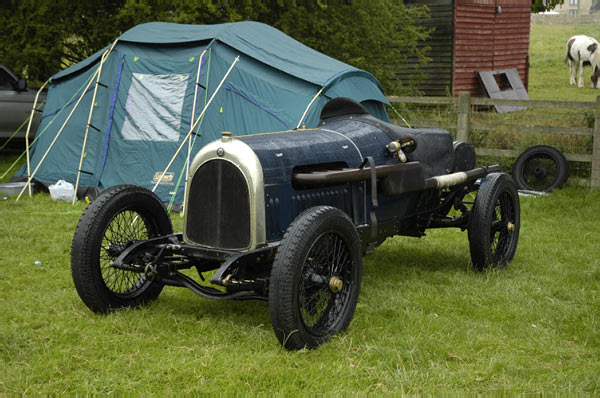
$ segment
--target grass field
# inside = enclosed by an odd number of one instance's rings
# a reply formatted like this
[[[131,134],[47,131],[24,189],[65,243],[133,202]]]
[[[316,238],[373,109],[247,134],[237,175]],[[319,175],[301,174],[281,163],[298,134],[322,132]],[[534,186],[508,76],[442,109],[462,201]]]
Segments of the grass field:
[[[544,197],[521,199],[522,229],[515,261],[503,271],[474,272],[471,268],[466,233],[452,230],[431,231],[424,239],[393,237],[364,259],[363,283],[357,311],[348,331],[315,351],[288,352],[280,347],[271,329],[267,304],[262,302],[217,302],[205,300],[184,289],[166,288],[157,301],[142,309],[120,311],[107,316],[94,315],[79,299],[70,276],[70,247],[74,229],[85,204],[53,203],[46,194],[35,195],[33,199],[0,201],[0,394],[23,393],[116,393],[164,394],[203,392],[231,394],[310,393],[369,393],[446,394],[450,392],[549,393],[600,393],[600,222],[600,192],[568,188]],[[558,99],[575,95],[587,95],[588,89],[570,90],[567,71],[560,58],[556,64],[556,88],[532,78],[532,97]],[[562,48],[563,39],[550,40],[548,26],[532,26],[532,75],[545,73],[537,42],[550,49],[553,40]],[[4,171],[17,155],[0,155],[0,171]],[[552,27],[568,37],[575,28]],[[182,218],[172,215],[176,230],[182,230]]]
[[[568,67],[564,62],[566,54],[566,44],[569,38],[577,34],[585,34],[593,37],[600,38],[600,26],[596,25],[568,26],[561,26],[531,25],[530,61],[529,84],[530,99],[543,100],[596,101],[596,97],[600,94],[600,90],[590,88],[590,67],[585,67],[585,84],[584,89],[569,85],[570,72]]]

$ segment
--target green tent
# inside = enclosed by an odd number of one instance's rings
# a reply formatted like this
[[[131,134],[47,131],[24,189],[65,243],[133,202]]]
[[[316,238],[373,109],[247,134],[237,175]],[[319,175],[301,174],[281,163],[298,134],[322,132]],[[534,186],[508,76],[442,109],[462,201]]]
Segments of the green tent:
[[[187,25],[155,22],[136,26],[120,36],[102,67],[80,174],[80,186],[106,188],[117,184],[130,183],[152,188],[191,128],[193,107],[196,119],[238,55],[239,60],[207,109],[193,136],[192,156],[205,144],[219,137],[222,131],[231,131],[234,136],[292,129],[296,128],[301,120],[306,127],[316,127],[322,107],[330,98],[347,97],[360,101],[376,117],[389,121],[384,106],[387,101],[377,80],[369,73],[338,61],[309,48],[274,28],[257,22],[243,22],[214,25]],[[36,142],[32,148],[31,171],[35,169],[97,69],[107,47],[81,62],[53,76]],[[33,179],[50,185],[60,179],[75,183],[94,90],[93,82]],[[182,202],[184,184],[181,178],[184,174],[188,151],[186,145],[156,189],[156,193],[165,201],[174,198],[175,202]],[[24,167],[18,174],[26,177],[27,173]]]

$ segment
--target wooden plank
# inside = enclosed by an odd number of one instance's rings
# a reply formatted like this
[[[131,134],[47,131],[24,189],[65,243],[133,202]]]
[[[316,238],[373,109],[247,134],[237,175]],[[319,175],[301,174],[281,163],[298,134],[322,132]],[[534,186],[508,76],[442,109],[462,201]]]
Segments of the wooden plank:
[[[440,87],[435,89],[421,88],[420,90],[426,95],[436,96],[440,96],[443,95],[449,91],[449,86],[443,86],[445,87]]]
[[[494,60],[511,61],[519,61],[523,63],[524,64],[526,64],[527,53],[511,53],[507,54],[497,53],[495,54],[494,55]]]
[[[493,47],[490,43],[483,40],[482,41],[468,40],[455,40],[455,53],[459,54],[466,52],[480,52],[487,53],[491,54],[493,51]]]
[[[405,6],[409,7],[427,5],[430,11],[430,18],[425,18],[418,21],[421,25],[434,29],[428,40],[417,47],[421,49],[429,45],[429,56],[433,60],[426,65],[421,66],[418,57],[408,57],[402,65],[396,68],[396,75],[400,81],[407,83],[414,79],[417,74],[426,76],[425,80],[420,83],[417,88],[430,95],[443,95],[451,87],[453,48],[453,30],[454,0],[405,0]]]
[[[482,56],[489,57],[493,56],[493,47],[489,44],[485,43],[471,42],[465,43],[455,43],[455,49],[454,53],[456,56],[469,55],[478,55]]]
[[[423,24],[429,27],[434,28],[426,42],[432,44],[442,43],[444,44],[448,43],[452,43],[453,29],[453,25],[443,26],[432,26],[427,24]]]
[[[539,133],[544,134],[561,134],[570,135],[593,136],[593,128],[575,128],[571,127],[567,128],[562,127],[540,126],[530,126],[508,125],[501,125],[482,122],[471,121],[471,130],[491,131],[495,131],[500,128],[505,129],[513,129],[522,133],[531,134]]]
[[[531,6],[531,1],[529,0],[496,0],[498,5],[503,7],[503,10],[506,6],[506,8],[513,7],[525,8],[529,11]]]
[[[489,59],[489,61],[485,63],[458,63],[455,65],[454,72],[456,79],[476,78],[476,69],[481,71],[486,70],[492,70],[492,59]]]
[[[527,45],[529,42],[529,35],[519,34],[512,32],[498,32],[496,29],[495,34],[495,44],[502,45],[512,44],[519,45]]]
[[[444,85],[423,85],[419,88],[423,93],[424,95],[437,96],[442,96],[447,93],[448,93],[450,88],[449,84],[449,80],[448,83]]]
[[[419,49],[423,49],[423,48],[428,46],[431,50],[429,55],[437,55],[432,51],[443,51],[452,53],[453,47],[453,43],[450,41],[444,42],[438,41],[436,42],[431,42],[426,45],[420,46],[418,46]]]
[[[427,66],[433,63],[451,63],[453,58],[451,51],[446,51],[439,53],[431,54],[430,57],[433,60],[423,66]],[[415,56],[407,57],[403,64],[420,64],[420,58]]]
[[[592,189],[600,188],[600,96],[598,96],[595,106],[595,116],[594,133],[592,153],[591,187]]]
[[[433,96],[442,96],[446,94],[448,92],[444,89],[449,86],[451,80],[448,77],[448,79],[444,81],[440,81],[434,84],[430,83],[424,83],[419,85],[419,89],[424,90],[422,91],[429,90],[443,90],[438,94],[433,94],[429,92],[428,93],[422,95]]]
[[[468,53],[470,54],[465,54],[457,55],[454,60],[456,64],[460,64],[462,65],[472,63],[479,64],[481,61],[481,57],[478,56],[474,54]],[[488,63],[490,62],[485,62]]]
[[[524,12],[522,10],[508,9],[503,9],[501,14],[497,15],[496,19],[498,22],[507,23],[514,20],[522,21],[527,19],[528,20],[530,19],[530,15],[528,11]]]
[[[419,74],[399,73],[396,74],[397,78],[404,80],[417,78],[421,74],[425,76],[425,81],[420,82],[420,86],[438,86],[445,85],[449,84],[452,78],[452,73],[445,73],[427,72],[427,71]]]
[[[447,65],[446,67],[432,68],[414,69],[406,68],[402,68],[398,69],[395,73],[397,75],[408,75],[412,76],[422,74],[434,74],[439,77],[452,77],[451,65]]]
[[[461,10],[457,9],[455,13],[455,22],[472,22],[478,24],[487,24],[494,23],[495,19],[493,12],[477,12],[477,10]]]
[[[498,156],[511,157],[515,158],[519,156],[521,152],[514,150],[491,149],[489,148],[475,148],[476,155],[481,156]],[[567,160],[571,161],[584,162],[591,162],[592,156],[585,154],[564,154]]]
[[[527,49],[517,49],[513,50],[509,49],[501,50],[503,49],[496,49],[494,52],[494,56],[497,57],[503,57],[501,56],[508,57],[521,57],[529,55]]]
[[[480,86],[479,81],[474,71],[473,73],[473,77],[461,78],[457,78],[455,75],[454,83],[456,87],[463,86],[470,86],[479,88],[484,89],[482,88],[484,87]],[[460,91],[456,90],[457,94]]]
[[[576,109],[590,110],[595,109],[595,102],[586,102],[564,101],[552,101],[530,100],[502,99],[478,98],[472,98],[471,101],[473,105],[487,105],[491,106],[496,105],[523,106],[530,108],[553,108]]]
[[[450,126],[446,123],[438,121],[429,121],[415,120],[407,119],[407,123],[413,128],[441,128],[447,130],[453,130],[457,127],[454,125]],[[403,121],[396,119],[392,119],[392,123],[395,124],[404,125]]]
[[[416,58],[408,59],[403,63],[397,66],[400,68],[406,68],[410,69],[421,68],[436,68],[445,67],[452,64],[453,58],[449,56],[442,56],[444,57],[437,58],[430,62],[424,65],[420,65],[420,61]]]
[[[456,3],[455,7],[455,11],[457,14],[460,13],[484,13],[492,15],[496,14],[495,13],[495,7],[475,7],[471,5],[466,5],[458,3]]]
[[[495,28],[501,31],[505,31],[509,29],[515,29],[515,33],[519,33],[524,34],[530,31],[530,29],[528,25],[529,19],[523,19],[515,18],[511,20],[496,21]]]
[[[395,103],[406,103],[429,104],[453,104],[458,100],[454,97],[420,97],[398,96],[387,96],[388,101]]]
[[[416,20],[416,23],[422,23],[427,22],[428,25],[448,25],[451,17],[452,18],[453,14],[452,10],[438,11],[437,12],[433,11],[430,13],[431,17],[427,19],[420,19]]]
[[[472,71],[457,73],[456,72],[454,78],[456,82],[466,83],[473,82],[478,82],[478,79],[477,72],[470,70]]]
[[[493,16],[488,19],[483,15],[464,15],[457,14],[455,17],[455,26],[467,26],[471,23],[471,27],[479,27],[484,28],[494,24]]]
[[[494,70],[502,70],[516,68],[520,64],[525,64],[526,59],[514,60],[508,60],[496,59],[494,63]]]
[[[469,137],[471,113],[471,105],[470,101],[471,97],[471,92],[463,92],[458,95],[457,112],[457,121],[456,134],[457,140],[465,142],[469,142]]]
[[[508,60],[496,59],[494,63],[494,69],[496,70],[509,69],[515,67],[520,63],[525,63],[526,59],[514,60]]]
[[[414,71],[399,71],[394,74],[399,77],[401,76],[405,76],[409,77],[421,75],[421,74],[426,75],[435,76],[435,82],[429,82],[425,81],[424,84],[431,83],[435,83],[439,79],[448,79],[452,78],[452,72],[448,69],[435,69],[433,70],[424,70],[416,72]]]
[[[454,0],[404,0],[404,3],[406,7],[410,7],[426,5],[431,7],[432,6],[450,6],[451,8],[452,2]]]
[[[395,73],[398,74],[408,74],[413,75],[423,73],[434,73],[442,75],[448,75],[452,76],[452,72],[451,63],[445,63],[435,67],[428,67],[418,68],[414,65],[408,65],[405,67],[399,67]]]
[[[466,82],[472,80],[477,81],[478,78],[476,70],[487,70],[491,69],[491,62],[479,65],[475,64],[464,64],[456,65],[455,71],[454,73],[454,77],[456,81],[462,81]],[[460,65],[460,69],[458,68]]]
[[[494,31],[494,27],[491,23],[489,26],[457,26],[455,30],[455,34],[459,37],[462,35],[470,35],[474,34],[483,35],[493,35]]]
[[[473,5],[484,6],[489,6],[494,7],[496,3],[496,0],[455,0],[456,7],[461,6],[469,6]]]
[[[426,82],[421,83],[421,86],[430,88],[446,86],[450,83],[450,78],[448,78],[446,79],[433,82],[430,80]],[[444,92],[444,94],[442,96],[446,94]]]
[[[525,42],[521,43],[516,43],[513,47],[509,44],[502,44],[494,46],[494,53],[497,54],[520,54],[520,55],[529,53],[529,42]]]

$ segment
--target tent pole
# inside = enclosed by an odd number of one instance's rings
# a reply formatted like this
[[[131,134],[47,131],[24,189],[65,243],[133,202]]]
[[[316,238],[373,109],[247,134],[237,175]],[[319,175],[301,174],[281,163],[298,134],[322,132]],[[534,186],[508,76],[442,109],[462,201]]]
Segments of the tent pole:
[[[202,118],[216,95],[217,94],[233,68],[239,60],[239,56],[237,56],[231,65],[216,89],[202,111],[200,115],[196,120],[188,133],[166,167],[158,180],[151,191],[154,192],[164,177],[166,173],[180,152],[183,147],[185,143],[191,136],[194,129],[198,123]]]
[[[76,182],[73,195],[72,204],[74,205],[77,199],[77,192],[79,185],[80,178],[83,161],[84,156],[92,117],[99,84],[103,65],[106,60],[112,51],[117,42],[117,38],[113,43],[109,50],[104,52],[101,58],[100,63],[96,77],[96,81],[92,98],[90,109],[86,126],[80,159],[77,173]]]
[[[27,187],[31,182],[40,167],[55,143],[60,136],[66,125],[86,93],[92,82],[99,70],[97,69],[83,91],[81,95],[77,101],[63,124],[50,144],[48,148],[42,158],[33,172],[28,178],[27,184],[23,188],[20,193],[17,197],[15,201],[18,201]]]
[[[308,105],[303,114],[296,128],[296,129],[300,128],[301,125],[308,111],[316,99],[319,97],[322,92],[324,88],[323,86],[317,93]]]
[[[37,104],[39,96],[42,91],[49,82],[50,80],[49,78],[40,88],[36,94],[32,107],[32,109],[28,124],[27,130],[25,135],[26,147],[27,172],[27,176],[30,177],[30,164],[29,139],[29,135]],[[30,182],[27,183],[29,197],[33,196],[32,195],[32,190]]]
[[[190,123],[193,123],[195,114],[196,107],[197,95],[199,85],[199,81],[201,70],[203,58],[207,51],[206,47],[200,56],[197,72],[196,84],[194,94],[192,114]],[[191,155],[192,143],[192,136],[190,135],[188,139],[188,153],[186,163],[185,186],[187,186],[188,177],[189,171],[189,163]]]

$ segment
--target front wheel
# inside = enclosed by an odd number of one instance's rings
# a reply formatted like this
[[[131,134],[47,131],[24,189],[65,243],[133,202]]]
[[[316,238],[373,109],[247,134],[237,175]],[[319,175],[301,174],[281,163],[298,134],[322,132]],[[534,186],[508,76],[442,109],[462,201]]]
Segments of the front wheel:
[[[485,178],[480,187],[471,213],[468,232],[472,262],[475,268],[481,270],[492,266],[503,268],[513,259],[517,246],[520,228],[520,206],[518,194],[513,179],[505,173],[491,173]]]
[[[81,299],[94,312],[105,313],[112,309],[139,306],[158,297],[163,287],[161,283],[147,279],[143,273],[113,267],[112,263],[126,248],[137,242],[159,236],[172,234],[172,227],[170,219],[163,205],[155,194],[142,187],[131,185],[119,185],[106,190],[91,203],[82,215],[75,232],[72,244],[71,257],[71,267],[74,284]]]
[[[346,329],[352,318],[357,304],[362,274],[362,261],[360,241],[354,225],[347,215],[337,208],[323,206],[319,206],[304,211],[291,224],[283,237],[275,258],[271,274],[269,292],[269,304],[271,320],[276,336],[285,348],[290,349],[315,348],[337,333]]]

